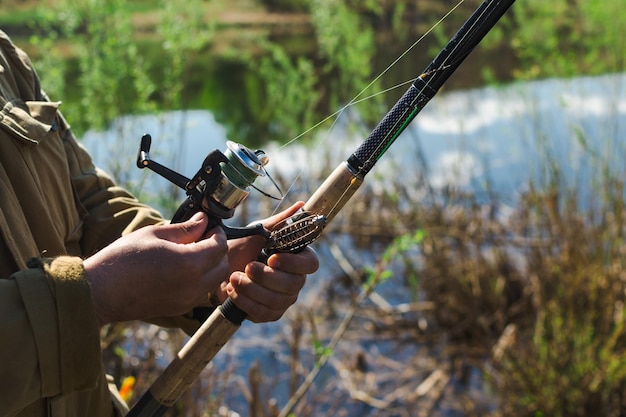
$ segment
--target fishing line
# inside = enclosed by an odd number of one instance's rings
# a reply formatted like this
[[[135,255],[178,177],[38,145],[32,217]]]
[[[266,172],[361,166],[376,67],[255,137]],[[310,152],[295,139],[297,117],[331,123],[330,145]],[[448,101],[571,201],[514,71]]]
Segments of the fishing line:
[[[279,147],[278,151],[287,147],[291,144],[315,129],[329,120],[343,112],[347,108],[353,105],[372,99],[376,97],[405,86],[414,82],[414,79],[410,79],[380,91],[368,96],[361,98],[357,100],[356,97],[347,104],[338,110],[331,114],[327,116],[323,119],[317,123],[293,138]]]
[[[368,96],[356,100],[356,96],[351,102],[334,113],[328,116],[313,126],[278,148],[279,150],[285,148],[289,145],[327,121],[343,112],[347,107],[358,104],[365,101],[370,100],[376,96],[385,94],[389,92],[405,86],[414,82],[414,80],[412,79],[398,84]],[[281,199],[272,198],[279,201],[271,214],[276,214],[285,197],[289,194],[297,182],[302,176],[305,168],[301,168],[298,172],[295,178],[283,194]],[[313,148],[318,151],[321,147],[321,146],[327,139],[339,119],[338,115],[328,129],[321,143],[319,143]],[[276,183],[273,184],[277,187]]]
[[[427,88],[430,88],[432,79],[431,76],[436,73],[444,70],[459,61],[450,61],[452,54],[458,49],[465,39],[472,35],[472,31],[481,21],[481,19],[487,11],[486,8],[480,15],[461,39],[455,46],[439,67],[423,73],[416,78],[421,79],[426,79],[424,86],[419,91],[414,101],[410,103],[412,105],[423,95]],[[381,156],[380,150],[396,129],[391,129],[384,137],[384,140],[380,141],[380,142],[375,149],[375,152],[372,152],[370,157],[366,160],[358,173],[363,174],[364,169],[376,159],[376,155]],[[395,128],[398,124],[402,124],[407,122],[400,117],[393,126]],[[407,112],[411,112],[414,110],[409,108],[401,116],[405,116]],[[465,51],[463,57],[468,55],[470,51]]]
[[[427,88],[434,89],[431,87],[432,75],[451,67],[455,64],[463,60],[473,49],[477,45],[470,43],[467,50],[459,49],[464,42],[474,35],[474,29],[479,25],[483,24],[482,20],[489,9],[486,7],[454,46],[438,67],[426,71],[418,76],[417,79],[426,80],[423,85],[408,106],[404,108],[400,116],[396,119],[380,141],[376,145],[375,149],[370,154],[366,160],[362,163],[357,172],[357,176],[364,176],[386,150],[400,135],[413,119],[420,110],[416,105],[423,96]],[[331,217],[342,200],[340,197],[331,208],[328,215]],[[343,191],[342,197],[346,195],[350,190],[352,184],[348,184]],[[453,56],[457,50],[461,53],[461,57],[455,60]]]
[[[399,56],[380,73],[366,86],[351,100],[350,100],[348,104],[342,108],[342,110],[356,103],[356,99],[360,97],[360,96],[380,79],[394,66],[415,47],[438,26],[460,6],[466,0],[461,0],[451,9],[412,44]],[[376,94],[372,95],[375,96]]]
[[[461,0],[414,42],[407,48],[393,61],[345,105],[335,112],[324,118],[320,121],[285,143],[278,148],[280,150],[285,148],[320,126],[329,120],[334,118],[333,122],[326,132],[320,139],[312,149],[317,152],[327,141],[334,127],[341,116],[346,109],[352,106],[398,88],[413,82],[415,80],[409,80],[363,98],[359,98],[378,81],[419,44],[457,9],[466,1]],[[293,188],[304,172],[304,168],[301,167],[294,179],[284,193],[283,197],[276,205],[272,213],[275,214],[285,199]]]
[[[326,117],[311,127],[287,142],[278,149],[282,149],[318,127],[330,119],[336,116],[340,116],[345,109],[353,105],[387,92],[410,83],[415,80],[410,80],[364,98],[357,100],[367,90],[380,79],[394,66],[426,37],[458,8],[466,0],[460,0],[457,4],[432,26],[400,55],[380,73],[366,86],[357,94],[344,106],[335,112]]]

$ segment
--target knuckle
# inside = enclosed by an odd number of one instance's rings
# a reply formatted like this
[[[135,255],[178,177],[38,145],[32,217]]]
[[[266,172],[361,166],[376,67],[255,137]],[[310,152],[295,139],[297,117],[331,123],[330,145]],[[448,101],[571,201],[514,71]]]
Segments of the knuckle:
[[[273,310],[268,316],[268,320],[266,321],[273,322],[277,321],[282,317],[285,310],[278,310],[280,311]]]

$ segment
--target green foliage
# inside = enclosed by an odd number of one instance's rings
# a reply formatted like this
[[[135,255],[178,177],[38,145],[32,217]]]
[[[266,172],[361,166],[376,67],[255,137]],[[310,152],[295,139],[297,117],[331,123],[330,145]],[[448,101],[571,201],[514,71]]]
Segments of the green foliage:
[[[626,11],[621,0],[610,0],[600,2],[596,0],[556,0],[548,2],[539,0],[530,0],[515,3],[507,17],[510,26],[504,25],[496,29],[488,37],[494,37],[499,33],[498,39],[502,40],[508,38],[509,44],[519,62],[519,68],[515,69],[515,77],[522,79],[530,79],[552,77],[569,77],[582,74],[598,74],[623,71],[626,52],[626,27],[622,24],[626,19]],[[506,32],[501,32],[506,27]]]
[[[406,38],[409,30],[409,26],[403,24],[403,17],[407,11],[407,7],[406,2],[398,2],[394,8],[391,20],[392,27],[394,32],[398,33],[401,38]]]
[[[191,65],[195,54],[207,46],[212,39],[214,28],[214,23],[205,20],[203,13],[199,13],[203,8],[204,0],[188,0],[184,2],[175,2],[163,0],[160,3],[163,17],[157,29],[162,41],[162,55],[166,64],[161,66],[162,72],[159,88],[162,92],[161,105],[166,108],[177,109],[185,107],[184,96],[185,81],[192,66]]]
[[[375,51],[375,40],[373,28],[357,13],[340,0],[311,0],[311,19],[316,32],[316,36],[320,55],[327,62],[324,68],[325,74],[332,74],[329,93],[330,108],[337,108],[341,107],[340,103],[350,100],[367,86],[372,77],[371,61]],[[361,116],[368,120],[372,118],[371,111],[372,107],[362,106]],[[376,102],[368,99],[368,106],[373,106]],[[380,88],[374,85],[373,90]]]
[[[400,261],[406,256],[411,259],[408,253],[417,247],[424,239],[426,235],[424,229],[420,229],[411,234],[405,234],[396,238],[387,246],[375,268],[365,268],[366,281],[363,284],[363,292],[372,291],[376,286],[381,284],[394,277],[391,267],[394,263]]]
[[[277,137],[282,141],[295,137],[302,131],[303,127],[309,126],[313,123],[316,107],[319,101],[319,93],[315,90],[318,82],[313,63],[304,57],[291,57],[281,48],[274,44],[266,43],[264,47],[267,53],[262,56],[257,64],[257,73],[264,86],[263,90],[264,95],[256,100],[250,100],[249,104],[257,120],[261,120],[271,126],[278,126],[277,130],[270,128],[270,136]]]
[[[64,97],[64,88],[77,88],[80,92],[80,101],[66,102],[63,109],[75,130],[79,133],[91,128],[104,128],[117,116],[155,109],[150,100],[150,96],[155,90],[155,86],[145,73],[136,44],[133,40],[133,29],[129,11],[122,0],[109,0],[98,2],[87,0],[78,0],[66,4],[61,1],[55,13],[48,16],[49,33],[54,33],[54,28],[59,28],[62,37],[69,40],[72,44],[78,65],[78,74],[67,74],[67,67],[58,66],[59,60],[50,61],[43,52],[43,60],[37,63],[44,85],[49,86],[50,94],[56,97]],[[52,38],[32,37],[33,45],[46,46],[54,39],[54,34]],[[65,73],[62,78],[59,70]]]
[[[296,12],[303,12],[307,10],[308,4],[308,0],[260,0],[258,1],[270,10],[274,10],[283,12],[287,11]]]
[[[319,366],[320,362],[321,359],[326,358],[332,356],[333,350],[331,347],[326,346],[318,340],[314,340],[314,351],[316,359],[316,366]]]
[[[42,83],[47,94],[55,98],[61,98],[61,92],[65,91],[66,87],[66,74],[68,70],[68,61],[66,58],[54,53],[42,53],[36,60],[35,67],[42,79]],[[59,40],[59,36],[56,32],[52,31],[45,36],[38,36],[34,35],[30,37],[30,42],[37,50],[44,51],[48,51],[53,50],[54,46]],[[44,25],[48,25],[50,21],[48,17]],[[64,104],[64,111],[66,104]]]
[[[391,245],[387,247],[382,256],[382,260],[385,262],[390,262],[396,258],[400,254],[409,250],[413,248],[421,242],[422,242],[425,237],[425,231],[421,229],[416,231],[412,234],[406,234],[399,237],[394,240]]]
[[[60,1],[54,9],[47,9],[41,35],[31,36],[31,44],[37,48],[36,61],[43,82],[50,94],[58,98],[76,94],[81,99],[65,101],[63,109],[74,129],[79,135],[88,129],[104,129],[115,117],[154,111],[158,108],[180,108],[184,106],[184,94],[185,78],[192,62],[191,57],[210,42],[212,31],[210,24],[204,22],[203,13],[196,13],[204,2],[197,0],[182,3],[162,2],[158,31],[161,41],[158,62],[152,63],[145,59],[143,49],[132,22],[133,13],[139,5],[121,0],[107,0],[96,2],[89,0],[68,1]],[[43,52],[62,41],[71,45],[70,59]],[[74,61],[77,66],[69,67]]]

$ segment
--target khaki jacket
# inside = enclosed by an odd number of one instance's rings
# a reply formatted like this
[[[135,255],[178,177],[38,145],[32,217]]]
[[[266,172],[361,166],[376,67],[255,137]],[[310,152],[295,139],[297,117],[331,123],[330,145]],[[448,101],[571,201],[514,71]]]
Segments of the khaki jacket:
[[[26,55],[15,47],[4,33],[0,32],[0,336],[0,416],[45,416],[108,417],[116,415],[102,365],[99,335],[89,285],[85,279],[81,258],[88,256],[125,233],[163,220],[157,212],[142,204],[95,167],[86,151],[79,145],[59,112],[60,102],[50,102],[45,95]]]

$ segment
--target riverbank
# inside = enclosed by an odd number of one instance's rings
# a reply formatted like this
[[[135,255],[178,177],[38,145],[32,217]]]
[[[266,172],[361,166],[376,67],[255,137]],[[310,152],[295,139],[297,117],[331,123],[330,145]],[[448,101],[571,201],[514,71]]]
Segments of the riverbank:
[[[247,0],[232,0],[226,5],[213,2],[203,2],[204,8],[201,12],[207,22],[213,22],[221,28],[238,27],[257,27],[306,26],[310,25],[309,15],[302,13],[269,11],[255,2]],[[35,33],[37,28],[49,18],[49,14],[58,6],[59,1],[25,1],[15,0],[13,1],[3,2],[0,12],[0,27],[12,36],[26,37]],[[163,13],[155,4],[137,1],[128,3],[132,13],[132,21],[137,33],[142,34],[155,33]]]

